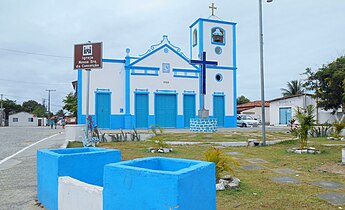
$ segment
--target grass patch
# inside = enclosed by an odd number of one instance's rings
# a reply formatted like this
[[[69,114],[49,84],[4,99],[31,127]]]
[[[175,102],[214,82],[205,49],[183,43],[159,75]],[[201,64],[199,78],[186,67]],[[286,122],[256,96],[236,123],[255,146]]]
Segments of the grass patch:
[[[240,209],[335,209],[340,206],[345,207],[345,205],[339,205],[335,206],[314,196],[317,194],[329,192],[335,192],[344,193],[344,189],[328,190],[310,184],[313,182],[320,181],[331,181],[343,184],[345,185],[345,180],[343,175],[328,172],[320,169],[320,167],[330,164],[338,164],[341,160],[341,146],[327,147],[322,144],[330,144],[335,142],[322,138],[311,138],[307,145],[322,150],[322,154],[302,154],[288,153],[286,149],[299,146],[298,141],[294,140],[290,140],[274,145],[262,147],[227,147],[221,150],[224,152],[238,152],[243,154],[232,157],[237,159],[240,165],[249,165],[250,163],[244,160],[251,158],[260,158],[268,161],[268,163],[256,164],[265,167],[260,170],[247,171],[237,167],[234,168],[235,176],[241,179],[241,186],[238,190],[217,192],[217,210]],[[108,148],[115,148],[121,150],[123,160],[127,160],[151,156],[160,156],[193,159],[204,160],[204,152],[208,150],[211,146],[205,145],[171,146],[174,152],[165,154],[149,153],[145,151],[151,144],[146,142],[123,142],[101,143],[97,146]],[[176,141],[177,137],[191,141],[224,141],[224,139],[236,140],[248,138],[236,134],[232,139],[229,133],[203,134],[192,134],[190,133],[178,134],[171,133],[164,135],[166,141],[172,140]],[[288,176],[297,178],[301,180],[301,184],[281,184],[271,181],[271,177]],[[289,175],[278,174],[270,170],[276,168],[289,168],[298,171],[298,178],[295,174]],[[70,142],[67,147],[79,147],[83,144],[76,142]],[[291,137],[279,132],[269,134],[275,138],[277,136]]]

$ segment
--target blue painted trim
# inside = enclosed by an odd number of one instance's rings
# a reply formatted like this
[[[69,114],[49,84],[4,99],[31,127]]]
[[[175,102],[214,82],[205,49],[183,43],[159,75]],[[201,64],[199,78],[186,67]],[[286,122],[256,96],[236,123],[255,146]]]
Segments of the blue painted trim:
[[[159,76],[158,73],[131,73],[131,75],[144,76]]]
[[[153,67],[139,66],[129,66],[130,69],[135,70],[135,69],[142,70],[147,70],[158,71],[161,69],[158,67]]]
[[[102,62],[115,63],[125,63],[125,60],[113,59],[102,59]]]
[[[202,18],[200,18],[198,19],[189,26],[191,28],[197,23],[198,23],[199,21],[204,22],[202,21],[207,22],[217,23],[230,25],[235,25],[238,23],[225,21],[217,20],[208,19]]]
[[[129,69],[130,61],[130,57],[128,56],[126,56],[125,71],[125,112],[126,114],[130,114],[130,67]]]
[[[156,94],[176,94],[177,96],[178,92],[177,94],[176,90],[155,90],[157,91],[153,93]]]
[[[236,43],[236,25],[233,25],[233,65],[234,69],[233,74],[233,97],[234,115],[236,121],[237,111],[237,106],[236,102],[237,98],[237,70],[237,57],[236,52],[237,54]],[[236,124],[235,125],[236,127]]]
[[[172,77],[183,78],[188,78],[195,79],[200,78],[198,76],[194,76],[182,75],[175,75]]]
[[[177,115],[176,124],[176,128],[184,128],[185,127],[184,124],[184,115]]]
[[[196,95],[195,91],[186,91],[186,90],[181,94],[186,95]]]
[[[211,34],[210,39],[211,37],[211,44],[216,45],[220,45],[225,46],[226,44],[226,30],[218,26],[211,28],[210,32]],[[212,30],[216,28],[219,28],[220,29],[224,32],[223,37],[223,43],[213,42],[212,39]]]
[[[135,89],[134,93],[137,94],[149,94],[148,89]]]
[[[110,92],[110,89],[108,88],[96,88],[96,91],[94,92]]]
[[[78,97],[77,100],[78,105],[77,122],[79,124],[83,124],[82,119],[82,90],[83,92],[82,85],[82,70],[80,70],[82,69],[78,70],[78,83],[77,92],[78,90],[77,97]]]
[[[215,48],[215,52],[217,55],[221,55],[222,53],[222,48],[218,46],[216,47]],[[217,52],[217,49],[219,49],[219,52]]]
[[[237,117],[236,113],[235,116],[225,116],[224,119],[224,127],[229,128],[236,128],[237,126],[237,121],[236,117],[237,119],[236,115]]]
[[[225,96],[224,92],[215,92],[211,95],[214,96]]]
[[[198,70],[189,69],[185,69],[173,68],[173,72],[185,72],[196,73],[200,73],[200,71]]]
[[[135,64],[136,64],[142,60],[153,54],[166,47],[168,48],[177,55],[190,65],[196,69],[197,69],[199,68],[195,65],[189,63],[189,59],[188,58],[177,51],[169,45],[167,44],[165,44],[160,47],[147,54],[139,59],[135,61],[128,66],[131,68],[133,68]],[[138,67],[137,65],[136,67]]]
[[[192,28],[188,29],[190,30],[189,34],[190,32],[190,47],[189,45],[190,51],[190,57],[188,58],[192,59],[192,43],[193,45],[192,40]]]
[[[149,115],[148,118],[148,126],[149,128],[154,125],[156,124],[155,119],[155,115]]]
[[[200,21],[199,26],[199,39],[200,37],[199,44],[200,42],[199,47],[199,51],[198,58],[202,58],[201,57],[203,50],[203,22]]]
[[[237,57],[236,52],[237,54],[236,50],[237,52],[236,45],[236,25],[233,25],[233,65],[234,69],[237,69]]]
[[[208,69],[212,69],[227,70],[235,70],[237,69],[233,67],[221,66],[214,66],[208,65],[207,67]]]
[[[223,75],[221,73],[217,73],[215,76],[215,80],[218,82],[221,82],[223,79]],[[218,74],[220,76],[220,80],[216,80],[218,79],[216,78]]]
[[[200,38],[199,43],[200,43],[199,46],[199,52],[197,56],[198,58],[202,58],[201,57],[203,50],[203,21],[200,19],[198,19],[199,29],[199,40]],[[202,81],[200,76],[199,79],[199,109],[201,110],[203,105],[202,100]],[[199,65],[199,70],[201,73],[201,68]]]
[[[233,99],[234,113],[233,111],[235,117],[236,115],[237,117],[237,106],[236,102],[237,98],[237,72],[235,71],[233,71],[233,91],[234,89],[233,94]]]

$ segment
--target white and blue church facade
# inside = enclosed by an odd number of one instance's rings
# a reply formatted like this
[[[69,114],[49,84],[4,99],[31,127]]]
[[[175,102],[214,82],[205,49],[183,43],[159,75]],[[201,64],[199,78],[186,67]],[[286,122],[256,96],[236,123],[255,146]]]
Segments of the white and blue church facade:
[[[148,128],[152,125],[158,125],[165,128],[188,128],[190,119],[198,116],[198,110],[202,108],[201,79],[200,66],[190,64],[191,59],[199,59],[203,52],[207,52],[207,60],[219,62],[217,66],[207,66],[206,73],[206,85],[205,108],[209,110],[210,118],[217,118],[218,127],[236,127],[236,23],[221,20],[212,15],[208,18],[200,18],[190,25],[190,50],[189,57],[182,53],[180,48],[172,44],[165,34],[159,44],[152,45],[145,54],[135,57],[130,54],[130,49],[126,49],[126,55],[124,59],[109,59],[103,58],[103,69],[91,70],[89,99],[90,98],[89,113],[99,128],[108,129],[133,129]],[[78,123],[85,123],[86,105],[87,71],[78,70]]]

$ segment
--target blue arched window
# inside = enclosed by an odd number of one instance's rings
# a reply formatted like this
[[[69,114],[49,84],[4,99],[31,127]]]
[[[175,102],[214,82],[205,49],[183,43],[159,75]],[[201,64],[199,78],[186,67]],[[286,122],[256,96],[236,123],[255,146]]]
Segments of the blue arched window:
[[[197,45],[197,31],[198,30],[194,29],[193,34],[193,47]]]

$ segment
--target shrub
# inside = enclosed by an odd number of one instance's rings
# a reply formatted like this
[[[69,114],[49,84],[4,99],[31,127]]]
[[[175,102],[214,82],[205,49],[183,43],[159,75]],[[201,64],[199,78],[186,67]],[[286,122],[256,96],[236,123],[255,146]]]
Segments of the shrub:
[[[327,123],[324,124],[316,126],[313,126],[310,132],[310,136],[315,137],[325,137],[329,136],[331,129],[331,125]]]
[[[157,149],[164,148],[167,146],[167,145],[164,140],[163,133],[164,130],[159,126],[157,125],[153,125],[150,127],[152,132],[155,135],[149,140],[152,142],[156,144],[157,145]],[[157,132],[157,128],[158,130],[160,132]]]
[[[299,140],[300,145],[300,149],[303,149],[307,147],[308,134],[313,125],[314,121],[314,114],[313,116],[314,109],[312,105],[310,105],[305,108],[297,107],[295,117],[298,121],[300,125],[297,129],[297,133]]]
[[[337,138],[341,137],[340,136],[340,134],[343,128],[344,130],[345,126],[345,122],[343,121],[337,121],[339,122],[334,122],[333,124],[334,132],[334,136]]]
[[[218,182],[221,173],[224,172],[234,173],[234,171],[229,165],[230,163],[234,165],[234,166],[238,166],[239,164],[236,160],[230,157],[226,157],[222,151],[220,149],[216,148],[211,148],[204,153],[205,155],[205,160],[211,162],[215,163],[216,169],[216,181]]]

